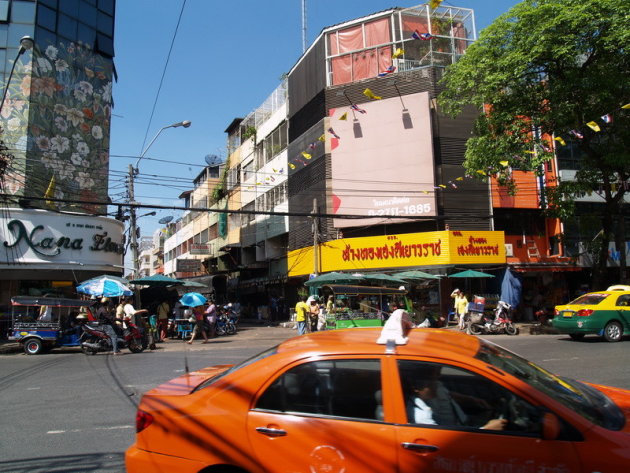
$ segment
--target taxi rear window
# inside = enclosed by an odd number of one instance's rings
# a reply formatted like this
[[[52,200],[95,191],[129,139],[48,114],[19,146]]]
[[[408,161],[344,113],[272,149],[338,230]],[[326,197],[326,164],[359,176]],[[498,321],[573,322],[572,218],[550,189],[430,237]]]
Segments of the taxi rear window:
[[[591,294],[586,294],[579,297],[570,303],[572,305],[596,305],[600,303],[609,296],[609,294],[599,293],[595,293]]]

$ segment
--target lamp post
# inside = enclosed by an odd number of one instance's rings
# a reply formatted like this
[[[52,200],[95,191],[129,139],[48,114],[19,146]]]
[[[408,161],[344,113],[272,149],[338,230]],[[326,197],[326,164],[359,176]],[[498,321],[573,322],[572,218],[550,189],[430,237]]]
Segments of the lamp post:
[[[18,60],[21,55],[28,50],[32,49],[34,46],[34,40],[29,36],[23,36],[20,41],[20,47],[17,55],[14,61],[3,92],[2,99],[0,102],[0,112],[4,104],[12,76],[14,72],[15,67]]]
[[[191,125],[190,121],[186,120],[165,126],[159,129],[159,130],[143,151],[136,162],[135,166],[129,165],[128,197],[131,204],[135,204],[134,181],[138,173],[138,167],[139,163],[150,147],[156,140],[163,130],[170,128],[182,127],[187,128]],[[130,215],[131,243],[133,263],[133,277],[136,278],[139,270],[138,252],[137,233],[137,218],[135,205],[130,208]]]

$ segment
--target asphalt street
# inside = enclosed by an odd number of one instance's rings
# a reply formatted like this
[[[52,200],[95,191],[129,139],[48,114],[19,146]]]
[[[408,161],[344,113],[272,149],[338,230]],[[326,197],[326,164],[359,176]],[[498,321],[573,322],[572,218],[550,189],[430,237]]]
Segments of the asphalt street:
[[[75,349],[30,356],[18,352],[0,356],[0,404],[2,408],[3,434],[0,438],[0,473],[29,472],[63,473],[84,472],[124,472],[124,452],[134,439],[134,422],[137,403],[145,391],[184,372],[216,364],[232,364],[243,360],[296,334],[295,330],[282,327],[244,326],[236,336],[215,338],[208,345],[196,340],[192,346],[175,339],[159,344],[157,350],[115,357],[105,354],[86,356]],[[525,333],[517,336],[498,335],[485,337],[539,364],[557,374],[630,389],[630,373],[625,362],[630,339],[619,343],[607,343],[588,337],[585,342],[573,342],[567,336],[545,335],[532,336]]]

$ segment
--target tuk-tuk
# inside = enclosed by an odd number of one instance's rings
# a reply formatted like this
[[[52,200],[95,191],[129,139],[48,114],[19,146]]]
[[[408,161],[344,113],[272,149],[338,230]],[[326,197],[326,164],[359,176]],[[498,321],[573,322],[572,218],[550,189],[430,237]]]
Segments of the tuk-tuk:
[[[348,285],[325,285],[320,289],[325,300],[332,294],[334,301],[334,313],[326,315],[326,328],[331,329],[358,327],[367,327],[382,326],[389,316],[389,303],[393,301],[402,302],[407,292],[403,289],[399,289],[384,287]]]
[[[11,299],[12,311],[12,324],[9,339],[19,342],[23,347],[26,354],[33,355],[58,347],[79,347],[82,328],[76,317],[81,313],[86,314],[87,320],[93,320],[92,313],[89,308],[94,304],[95,300],[80,300],[64,298],[46,297],[16,296]]]

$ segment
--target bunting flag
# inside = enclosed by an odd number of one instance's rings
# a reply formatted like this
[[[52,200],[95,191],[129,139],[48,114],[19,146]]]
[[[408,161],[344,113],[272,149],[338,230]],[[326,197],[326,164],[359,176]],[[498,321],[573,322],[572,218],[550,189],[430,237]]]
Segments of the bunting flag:
[[[463,181],[464,179],[464,177],[460,177],[462,176],[458,177],[454,180],[459,181]]]
[[[602,121],[607,124],[608,124],[612,123],[613,119],[611,114],[608,114],[601,116]]]
[[[548,153],[553,151],[552,150],[552,149],[548,147],[544,144],[542,144],[540,145],[543,150],[544,151]]]
[[[339,120],[346,121],[347,119],[347,112],[345,113],[339,117]]]
[[[587,125],[587,126],[596,132],[600,132],[601,130],[599,126],[596,122],[592,121],[589,122],[585,124]]]
[[[290,163],[288,164],[291,169],[295,169],[297,167],[292,163]]]
[[[579,131],[575,130],[570,130],[569,133],[579,139],[583,139],[583,136]]]
[[[308,147],[309,147],[309,149],[313,150],[315,149],[317,144],[316,142],[311,142],[313,143],[310,143]]]
[[[458,188],[456,184],[452,181],[448,181],[448,182],[452,187],[456,189]]]
[[[484,175],[485,177],[486,173],[486,172],[482,170],[478,170],[475,172],[481,175]]]
[[[363,94],[369,98],[375,100],[379,100],[383,98],[380,96],[375,95],[369,88],[366,88],[363,92]]]
[[[319,141],[326,141],[326,135],[325,133],[318,138],[316,139]]]
[[[270,178],[271,182],[275,182],[275,179],[272,175]]]
[[[564,141],[562,137],[558,136],[553,138],[555,139],[553,140],[558,141],[562,146],[566,146],[566,142]]]
[[[396,68],[394,65],[390,65],[392,66],[387,67],[384,71],[378,74],[379,77],[383,77],[395,72]]]
[[[340,136],[335,133],[332,127],[331,126],[328,130],[328,132],[334,136],[335,138],[340,139]]]
[[[429,194],[429,191],[423,190],[422,192],[425,194]]]
[[[420,33],[416,30],[415,29],[411,36],[413,39],[420,40],[429,40],[433,39],[433,35],[427,32],[428,33]]]
[[[53,207],[55,206],[55,202],[47,199],[50,199],[54,198],[56,183],[55,179],[55,175],[53,174],[49,183],[47,190],[45,192],[44,197],[46,200],[47,198],[46,203],[49,207]]]
[[[630,109],[630,103],[624,105],[620,108],[625,109]]]
[[[404,49],[400,48],[397,48],[393,54],[392,57],[392,59],[396,59],[400,57],[404,54]]]
[[[301,154],[304,158],[309,159],[313,158],[312,157],[312,155],[304,151],[302,152],[301,153]]]
[[[437,8],[441,4],[443,0],[430,0],[429,5],[431,9],[433,9]]]
[[[272,171],[275,173],[279,172],[274,168],[272,168]]]
[[[352,110],[358,112],[362,114],[366,114],[367,112],[367,111],[359,107],[355,104],[352,104],[350,107]]]
[[[510,163],[506,160],[502,160],[504,161],[500,161],[499,164],[504,167],[507,167],[509,164]]]
[[[277,172],[280,174],[283,174],[284,170],[284,168],[279,168],[281,169]]]

